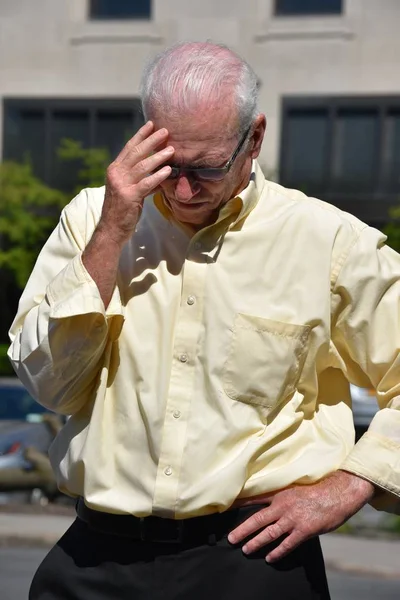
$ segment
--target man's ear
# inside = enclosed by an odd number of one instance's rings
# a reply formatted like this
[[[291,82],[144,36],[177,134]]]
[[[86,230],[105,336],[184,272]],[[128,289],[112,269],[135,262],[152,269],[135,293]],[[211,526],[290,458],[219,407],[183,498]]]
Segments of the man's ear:
[[[251,151],[251,156],[253,160],[259,156],[266,129],[266,118],[264,114],[259,114],[254,121],[252,139],[252,143],[253,145]]]

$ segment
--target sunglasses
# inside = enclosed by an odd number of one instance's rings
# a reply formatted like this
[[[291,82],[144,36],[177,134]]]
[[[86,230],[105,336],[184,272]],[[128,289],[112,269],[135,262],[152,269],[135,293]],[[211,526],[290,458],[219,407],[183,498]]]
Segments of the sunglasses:
[[[250,131],[250,126],[244,134],[239,143],[232,156],[223,167],[215,168],[204,168],[180,167],[169,165],[171,168],[171,173],[167,179],[176,179],[183,173],[188,175],[195,180],[214,181],[220,181],[227,175],[244,144],[245,141]]]

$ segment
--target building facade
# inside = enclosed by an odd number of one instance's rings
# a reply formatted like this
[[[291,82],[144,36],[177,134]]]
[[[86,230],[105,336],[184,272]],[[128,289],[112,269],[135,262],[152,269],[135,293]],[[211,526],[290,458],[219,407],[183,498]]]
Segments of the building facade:
[[[63,138],[77,139],[87,146],[106,146],[114,156],[125,140],[139,127],[142,118],[139,110],[138,91],[142,67],[149,58],[171,44],[183,40],[214,40],[227,44],[248,60],[257,72],[262,84],[260,108],[267,115],[268,129],[260,161],[271,177],[349,210],[368,222],[380,226],[386,221],[388,208],[400,200],[400,36],[400,2],[395,0],[207,0],[36,0],[1,0],[0,8],[0,151],[3,158],[20,160],[29,155],[37,174],[53,186],[68,189],[74,174],[57,157],[56,150]]]

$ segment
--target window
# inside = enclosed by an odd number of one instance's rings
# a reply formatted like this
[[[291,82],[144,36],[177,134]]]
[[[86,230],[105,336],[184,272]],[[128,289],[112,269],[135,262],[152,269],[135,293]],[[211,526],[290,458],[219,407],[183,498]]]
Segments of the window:
[[[151,0],[90,0],[90,19],[114,19],[118,20],[123,19],[150,19],[151,15]]]
[[[398,203],[400,192],[400,98],[289,98],[283,100],[283,113],[280,170],[280,180],[284,185],[301,189],[307,194],[317,196],[355,214],[364,220],[377,225],[385,223],[388,208]]]
[[[368,191],[374,185],[375,167],[378,161],[378,149],[379,139],[378,135],[379,123],[379,112],[375,109],[344,109],[338,109],[335,120],[335,139],[334,154],[332,158],[332,186],[339,191],[344,190],[348,192]]]
[[[125,143],[142,125],[143,120],[138,99],[126,100],[30,100],[6,99],[4,103],[4,136],[3,151],[4,159],[22,161],[28,158],[32,163],[35,174],[49,185],[67,192],[72,192],[79,183],[78,178],[79,162],[64,161],[59,158],[57,152],[62,140],[66,138],[81,142],[84,147],[104,147],[109,151],[111,159],[117,155]]]
[[[275,14],[278,15],[288,16],[309,15],[319,15],[342,14],[342,0],[275,0]]]

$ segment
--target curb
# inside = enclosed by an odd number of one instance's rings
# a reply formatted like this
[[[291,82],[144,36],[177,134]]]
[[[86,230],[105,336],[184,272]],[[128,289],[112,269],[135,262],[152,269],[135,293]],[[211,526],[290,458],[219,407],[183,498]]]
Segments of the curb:
[[[47,548],[50,550],[57,542],[60,538],[55,539],[54,537],[46,536],[31,536],[27,537],[15,535],[9,535],[1,536],[0,534],[0,548],[9,547],[22,547],[26,548],[35,547]]]
[[[327,558],[325,560],[325,566],[327,571],[343,572],[350,575],[361,576],[369,576],[383,579],[396,580],[400,580],[400,571],[395,571],[391,569],[386,569],[383,567],[369,567],[362,565],[348,563],[344,564]]]
[[[38,514],[32,515],[20,513],[16,514],[5,514],[0,513],[0,546],[27,546],[52,547],[63,536],[74,520],[71,515],[48,515]]]

